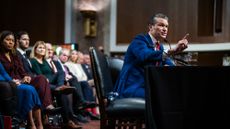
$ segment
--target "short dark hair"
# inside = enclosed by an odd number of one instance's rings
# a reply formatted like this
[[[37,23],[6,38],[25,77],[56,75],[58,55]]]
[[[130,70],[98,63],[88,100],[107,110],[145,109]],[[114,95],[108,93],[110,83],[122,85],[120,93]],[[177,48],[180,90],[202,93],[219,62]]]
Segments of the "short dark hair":
[[[16,35],[16,39],[20,39],[22,35],[29,35],[28,32],[24,31],[19,31]]]
[[[156,18],[162,18],[168,20],[168,17],[164,14],[160,13],[156,13],[158,14],[153,15],[150,19],[148,24],[151,25],[157,24],[156,23]]]

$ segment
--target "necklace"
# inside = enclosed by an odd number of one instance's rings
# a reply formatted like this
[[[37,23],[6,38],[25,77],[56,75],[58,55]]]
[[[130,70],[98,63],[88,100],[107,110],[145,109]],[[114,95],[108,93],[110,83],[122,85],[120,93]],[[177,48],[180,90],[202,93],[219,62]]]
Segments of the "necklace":
[[[5,54],[5,55],[10,62],[11,62],[10,53],[8,52],[6,53]]]

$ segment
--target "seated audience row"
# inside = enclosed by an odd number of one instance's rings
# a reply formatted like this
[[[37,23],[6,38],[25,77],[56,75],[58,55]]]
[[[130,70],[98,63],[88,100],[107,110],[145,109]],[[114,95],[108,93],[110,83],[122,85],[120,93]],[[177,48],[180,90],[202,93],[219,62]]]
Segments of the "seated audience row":
[[[28,125],[29,125],[31,129],[43,129],[43,126],[41,118],[41,108],[42,106],[38,95],[35,89],[36,87],[36,86],[32,84],[39,84],[37,87],[39,90],[40,84],[41,83],[37,83],[37,79],[33,78],[32,78],[26,73],[24,69],[21,61],[18,57],[16,51],[16,47],[15,38],[13,33],[9,31],[3,31],[0,36],[0,45],[1,43],[0,52],[0,61],[3,66],[1,69],[2,77],[2,81],[7,81],[5,82],[13,81],[17,87],[18,103],[16,115],[20,118],[23,119],[28,119]],[[35,124],[33,118],[37,119]]]
[[[29,37],[28,33],[24,32],[19,32],[15,40],[14,34],[9,31],[3,31],[0,38],[0,42],[2,45],[1,49],[0,62],[3,66],[9,76],[9,77],[2,76],[1,81],[4,82],[0,87],[7,91],[7,94],[2,94],[0,100],[12,94],[9,87],[12,81],[16,86],[17,84],[16,90],[18,101],[17,110],[16,114],[18,118],[23,119],[27,119],[27,128],[36,129],[42,129],[43,127],[41,116],[41,112],[55,109],[52,103],[52,99],[51,88],[53,93],[60,93],[59,97],[64,108],[62,116],[65,123],[64,127],[78,129],[76,128],[82,128],[77,126],[79,118],[74,115],[71,104],[73,100],[69,99],[73,91],[74,96],[79,96],[75,88],[69,86],[64,84],[60,85],[56,83],[52,84],[45,74],[36,74],[29,59],[26,56],[25,51],[29,46]],[[89,103],[81,100],[78,104],[86,107],[94,103]],[[81,99],[73,99],[77,101]],[[17,47],[16,42],[18,45]],[[40,50],[36,51],[39,52]],[[75,82],[78,83],[78,81]]]
[[[54,51],[51,43],[46,43],[43,41],[37,41],[33,47],[29,58],[27,51],[30,46],[30,38],[28,33],[24,31],[20,31],[16,36],[10,31],[1,32],[0,42],[2,45],[0,54],[0,68],[1,72],[0,79],[0,88],[4,90],[4,95],[1,91],[0,99],[0,103],[5,103],[5,99],[9,97],[13,99],[18,98],[15,103],[18,103],[17,110],[13,115],[22,120],[27,120],[27,128],[36,129],[43,129],[42,117],[46,119],[46,113],[54,111],[57,109],[53,106],[53,96],[56,96],[58,104],[62,106],[63,110],[61,115],[64,123],[64,127],[76,129],[82,128],[78,126],[79,122],[87,123],[89,117],[93,120],[99,120],[100,118],[96,106],[97,106],[94,88],[94,83],[91,71],[89,55],[84,55],[80,52],[75,50],[63,49],[57,57],[54,55]],[[4,112],[5,108],[0,108],[0,112]],[[12,85],[16,85],[13,90]],[[40,114],[45,115],[44,117]]]

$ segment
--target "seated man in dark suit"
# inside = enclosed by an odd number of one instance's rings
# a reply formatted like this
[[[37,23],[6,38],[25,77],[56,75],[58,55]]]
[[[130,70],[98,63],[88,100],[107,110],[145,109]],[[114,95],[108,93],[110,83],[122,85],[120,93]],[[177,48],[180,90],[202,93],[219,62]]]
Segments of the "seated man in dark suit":
[[[31,76],[30,77],[34,78],[35,81],[40,83],[35,83],[33,84],[37,91],[39,95],[41,102],[42,100],[43,108],[44,108],[50,111],[53,110],[54,110],[54,106],[52,104],[51,93],[50,89],[49,84],[44,76],[41,75],[37,76],[32,72],[32,67],[30,62],[29,59],[26,54],[26,50],[29,48],[30,42],[29,34],[28,33],[24,31],[21,31],[16,34],[16,41],[18,45],[17,48],[17,54],[19,58],[22,62],[23,63],[23,67],[26,73],[27,73]]]
[[[73,100],[77,107],[77,110],[81,110],[90,107],[95,107],[96,105],[95,103],[86,101],[83,96],[82,94],[82,90],[80,85],[77,79],[69,70],[66,66],[62,64],[62,62],[57,58],[58,59],[54,59],[54,54],[52,46],[50,43],[46,43],[46,46],[48,53],[49,58],[46,60],[48,60],[47,62],[53,61],[58,72],[62,72],[63,74],[63,78],[65,81],[66,85],[68,85],[76,88],[73,94],[75,99],[73,99]],[[87,122],[79,113],[77,119],[81,122]]]

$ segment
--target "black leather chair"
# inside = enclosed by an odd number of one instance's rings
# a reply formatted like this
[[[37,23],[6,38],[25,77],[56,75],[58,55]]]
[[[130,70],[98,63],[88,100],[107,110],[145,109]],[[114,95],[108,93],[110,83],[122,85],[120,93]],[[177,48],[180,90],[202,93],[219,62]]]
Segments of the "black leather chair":
[[[6,120],[6,124],[7,122],[11,123],[11,125],[7,125],[8,127],[11,126],[12,129],[19,129],[19,125],[22,120],[16,117],[15,112],[16,114],[17,104],[17,91],[15,83],[11,82],[7,83],[8,82],[1,82],[0,85],[0,106],[0,129],[3,127],[4,129],[4,124],[2,126],[1,123],[2,122],[4,123],[4,117]],[[6,95],[6,92],[10,94],[12,95]],[[7,88],[6,90],[6,87],[10,87],[9,89]],[[9,91],[11,88],[11,94]],[[12,122],[9,122],[10,121]]]
[[[123,65],[124,61],[121,59],[117,58],[113,58],[109,57],[111,58],[107,58],[108,62],[108,66],[109,66],[111,72],[112,82],[114,86],[119,75]]]
[[[99,107],[101,118],[100,123],[101,129],[113,129],[117,128],[130,129],[140,129],[144,128],[144,122],[145,114],[144,116],[145,108],[145,100],[143,99],[135,98],[131,98],[115,99],[112,101],[108,101],[109,99],[107,98],[113,88],[113,86],[110,68],[104,54],[103,54],[95,49],[95,48],[91,47],[89,51],[90,53],[91,62],[96,91],[99,102]],[[111,62],[110,65],[111,67]]]

